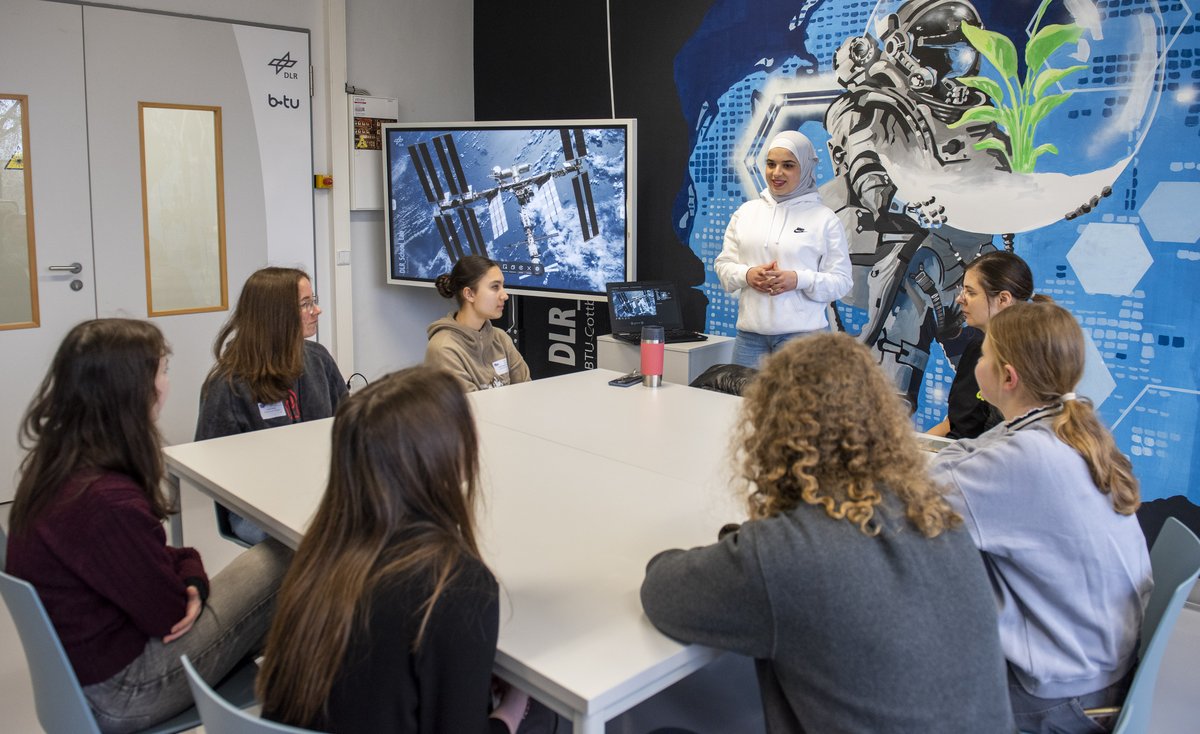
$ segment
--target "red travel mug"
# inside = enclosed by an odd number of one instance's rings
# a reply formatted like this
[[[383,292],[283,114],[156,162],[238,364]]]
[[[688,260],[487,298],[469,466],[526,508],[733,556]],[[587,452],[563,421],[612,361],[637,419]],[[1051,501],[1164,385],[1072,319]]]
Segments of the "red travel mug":
[[[643,386],[650,387],[657,387],[661,385],[663,372],[665,344],[664,340],[665,334],[662,326],[652,325],[642,326],[640,352],[640,371],[643,376]]]

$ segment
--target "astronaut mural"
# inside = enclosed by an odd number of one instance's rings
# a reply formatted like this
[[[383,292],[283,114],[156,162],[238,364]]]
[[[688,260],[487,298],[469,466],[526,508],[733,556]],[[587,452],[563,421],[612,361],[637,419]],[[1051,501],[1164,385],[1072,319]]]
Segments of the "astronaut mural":
[[[765,143],[781,129],[799,129],[827,151],[817,175],[823,200],[838,213],[849,234],[856,283],[830,320],[868,344],[914,406],[914,421],[922,428],[940,422],[963,337],[955,301],[964,264],[989,249],[1009,248],[1030,262],[1038,289],[1074,312],[1089,338],[1089,364],[1081,392],[1092,398],[1134,463],[1148,499],[1182,493],[1200,501],[1200,449],[1195,440],[1200,405],[1194,347],[1200,327],[1195,282],[1200,270],[1200,173],[1200,15],[1185,2],[1162,0],[917,0],[764,2],[717,0],[676,59],[675,76],[684,113],[693,124],[686,189],[676,201],[676,230],[707,265],[708,330],[732,335],[737,301],[724,292],[711,270],[730,212],[763,187],[761,166]]]

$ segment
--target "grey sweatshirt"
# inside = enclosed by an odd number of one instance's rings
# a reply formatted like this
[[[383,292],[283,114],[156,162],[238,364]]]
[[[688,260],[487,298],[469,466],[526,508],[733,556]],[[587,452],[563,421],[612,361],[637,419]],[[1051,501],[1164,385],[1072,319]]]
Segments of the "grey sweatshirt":
[[[948,499],[964,516],[969,533],[985,558],[998,610],[1001,644],[1019,682],[1029,693],[1042,698],[1074,697],[1100,690],[1121,679],[1133,664],[1144,608],[1153,584],[1145,540],[1136,516],[1115,513],[1109,497],[1098,490],[1082,457],[1053,433],[1052,420],[1061,407],[1039,410],[998,426],[974,440],[961,440],[938,453],[931,470],[934,480],[949,487]]]
[[[832,520],[820,508],[804,505],[782,515],[750,522],[710,547],[662,552],[650,561],[640,595],[647,616],[662,632],[682,641],[699,643],[755,657],[768,733],[823,732],[1006,733],[1015,731],[1007,695],[1006,672],[995,625],[995,612],[984,569],[965,532],[952,530],[932,539],[925,538],[902,517],[899,502],[888,493],[884,502],[884,530],[871,538],[845,520]]]
[[[315,342],[305,341],[303,345],[303,371],[294,389],[294,398],[280,404],[260,406],[251,394],[248,385],[236,377],[232,382],[219,378],[206,384],[200,402],[195,439],[200,440],[244,433],[298,422],[332,417],[338,405],[348,394],[347,386],[333,358],[323,346]]]

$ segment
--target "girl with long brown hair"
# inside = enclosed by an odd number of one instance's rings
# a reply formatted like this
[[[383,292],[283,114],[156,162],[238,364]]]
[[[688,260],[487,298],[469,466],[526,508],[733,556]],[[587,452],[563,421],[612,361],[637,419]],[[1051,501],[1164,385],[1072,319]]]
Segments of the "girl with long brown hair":
[[[1084,371],[1085,340],[1072,314],[1053,303],[1018,303],[991,317],[976,375],[983,396],[1001,411],[1007,422],[977,439],[962,441],[939,452],[932,469],[934,480],[949,487],[948,499],[959,510],[988,567],[998,607],[1001,640],[1008,662],[1012,705],[1021,731],[1095,732],[1096,723],[1083,714],[1083,709],[1120,704],[1132,673],[1145,602],[1153,585],[1145,540],[1134,513],[1139,505],[1138,485],[1129,462],[1099,420],[1089,400],[1074,393]]]
[[[389,375],[350,397],[339,410],[333,425],[331,466],[327,489],[284,583],[258,686],[266,717],[290,724],[327,731],[413,732],[515,732],[529,698],[512,688],[489,721],[489,683],[498,638],[498,584],[480,557],[475,534],[474,508],[477,497],[478,451],[473,416],[454,376],[422,365]]]
[[[789,342],[769,359],[749,387],[734,444],[751,519],[710,547],[662,552],[649,562],[640,597],[649,620],[669,636],[756,657],[768,732],[818,731],[1013,732],[993,607],[984,571],[957,516],[930,481],[905,409],[867,348],[845,334],[821,334]]]
[[[103,732],[141,731],[191,706],[191,695],[179,658],[186,653],[208,681],[216,682],[262,643],[278,584],[292,553],[269,541],[241,555],[210,582],[195,549],[167,547],[162,523],[169,509],[159,487],[164,473],[160,437],[155,422],[168,393],[167,363],[169,350],[159,330],[148,322],[105,318],[77,324],[65,337],[22,422],[21,445],[27,450],[10,518],[6,572],[29,581],[36,589]]]
[[[235,309],[214,342],[215,363],[202,387],[195,439],[202,440],[331,417],[349,391],[332,356],[322,345],[308,339],[315,335],[321,312],[308,275],[295,268],[268,267],[253,273],[245,283]],[[259,527],[220,506],[217,513],[227,515],[232,532],[247,543],[259,543],[267,536]]]

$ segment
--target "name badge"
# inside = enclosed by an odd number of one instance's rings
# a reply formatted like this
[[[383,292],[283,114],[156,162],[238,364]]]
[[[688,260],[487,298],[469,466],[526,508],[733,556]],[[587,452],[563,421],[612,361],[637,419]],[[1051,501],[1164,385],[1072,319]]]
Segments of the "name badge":
[[[264,420],[286,417],[287,414],[282,401],[271,404],[258,403],[261,418]]]
[[[508,363],[506,358],[502,358],[492,363],[496,374],[501,375],[506,375],[509,371]]]

